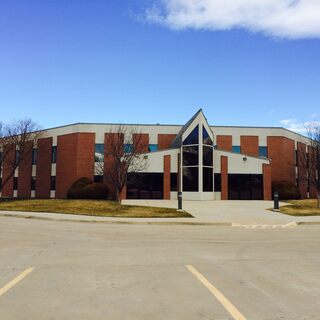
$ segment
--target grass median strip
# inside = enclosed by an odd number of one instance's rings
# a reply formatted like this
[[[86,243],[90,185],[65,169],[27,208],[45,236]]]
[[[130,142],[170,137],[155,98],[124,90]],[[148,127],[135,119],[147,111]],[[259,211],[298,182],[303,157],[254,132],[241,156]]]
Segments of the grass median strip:
[[[178,210],[172,208],[152,207],[142,206],[120,205],[117,202],[104,200],[74,200],[50,199],[34,200],[17,200],[0,202],[0,210],[14,211],[37,212],[59,213],[106,217],[144,218],[180,218],[192,217],[189,213],[177,211]]]
[[[315,199],[308,199],[304,200],[290,200],[288,201],[289,205],[283,206],[280,207],[280,212],[288,215],[295,216],[320,216],[320,208],[317,208],[317,200]]]
[[[34,269],[34,268],[29,267],[31,268],[29,268],[25,270],[16,277],[13,279],[7,284],[4,287],[0,288],[0,296],[2,296],[4,294],[18,283],[31,273]]]

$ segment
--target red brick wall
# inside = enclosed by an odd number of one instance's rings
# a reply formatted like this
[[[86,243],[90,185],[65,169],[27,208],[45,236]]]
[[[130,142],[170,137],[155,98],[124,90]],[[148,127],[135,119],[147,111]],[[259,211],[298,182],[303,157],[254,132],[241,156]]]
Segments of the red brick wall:
[[[230,135],[217,135],[216,138],[217,145],[217,149],[228,151],[231,151],[232,149],[232,136]]]
[[[272,200],[272,193],[271,176],[271,165],[267,164],[263,164],[263,199],[266,200]]]
[[[21,156],[24,161],[20,164],[19,168],[18,187],[17,196],[23,198],[30,198],[31,192],[31,187],[32,165],[32,143],[27,143],[25,152]]]
[[[285,180],[294,183],[296,182],[295,167],[295,142],[292,140],[285,137],[269,136],[267,138],[268,153],[268,157],[271,158],[271,171],[272,181],[278,181]]]
[[[221,156],[220,160],[221,172],[221,200],[228,200],[228,158],[225,156]]]
[[[297,143],[298,161],[298,174],[299,188],[300,194],[303,199],[307,198],[307,190],[308,186],[307,175],[307,162],[306,149],[306,145],[300,142]]]
[[[50,198],[50,190],[51,168],[51,163],[52,141],[52,137],[49,138],[42,138],[37,141],[37,158],[36,181],[36,187],[35,194],[36,198]]]
[[[148,152],[149,142],[149,134],[144,134],[140,133],[138,134],[133,134],[133,142],[136,146],[139,151],[143,153],[147,153]]]
[[[169,155],[165,155],[163,159],[164,165],[163,173],[164,171],[163,177],[164,181],[163,182],[163,199],[168,200],[170,199],[170,178],[171,180],[170,171],[171,170],[170,168],[171,156]]]
[[[8,154],[5,159],[3,165],[3,176],[2,180],[3,182],[7,179],[11,172],[11,168],[10,164],[15,158],[15,151],[13,148]],[[2,190],[2,194],[3,196],[12,197],[13,195],[13,179],[14,181],[13,175],[6,183],[3,187]]]
[[[259,154],[259,140],[258,136],[240,136],[241,153],[251,156],[256,156],[256,158]]]
[[[175,134],[158,134],[158,150],[161,150],[169,148],[172,142],[176,136]]]
[[[57,145],[56,184],[56,198],[66,198],[68,189],[74,181],[81,177],[93,178],[94,170],[94,160],[95,138],[95,133],[75,133],[58,136]]]

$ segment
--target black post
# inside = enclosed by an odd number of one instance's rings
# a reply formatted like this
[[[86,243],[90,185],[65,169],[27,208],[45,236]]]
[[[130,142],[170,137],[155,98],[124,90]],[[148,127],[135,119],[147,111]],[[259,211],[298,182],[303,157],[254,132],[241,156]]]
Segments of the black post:
[[[178,210],[182,210],[182,192],[178,192]]]
[[[279,210],[279,194],[276,190],[274,193],[274,210]]]

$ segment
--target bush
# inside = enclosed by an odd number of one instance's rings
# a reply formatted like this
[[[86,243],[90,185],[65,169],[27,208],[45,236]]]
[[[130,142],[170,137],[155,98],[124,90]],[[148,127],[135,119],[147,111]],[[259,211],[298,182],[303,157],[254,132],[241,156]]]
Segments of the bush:
[[[73,183],[69,189],[67,194],[67,198],[72,199],[83,199],[83,188],[90,184],[92,184],[93,181],[90,179],[86,177],[81,177],[83,178],[80,178]]]
[[[107,186],[102,183],[93,183],[92,180],[86,177],[84,177],[75,181],[71,186],[68,191],[67,196],[70,199],[106,199],[108,195],[108,190]]]
[[[106,185],[102,183],[94,183],[87,185],[82,189],[84,198],[87,199],[106,199],[108,195],[108,189]]]
[[[272,187],[273,193],[278,190],[279,195],[279,199],[282,200],[300,199],[300,193],[299,189],[294,183],[287,181],[275,181],[272,183]]]

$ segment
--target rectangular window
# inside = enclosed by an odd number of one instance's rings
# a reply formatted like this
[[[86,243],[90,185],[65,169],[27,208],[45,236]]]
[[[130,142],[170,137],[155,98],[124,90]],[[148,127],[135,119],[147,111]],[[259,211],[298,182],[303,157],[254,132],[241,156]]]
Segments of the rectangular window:
[[[214,176],[214,191],[217,192],[221,192],[221,174],[219,173],[215,173]]]
[[[295,166],[298,166],[299,164],[299,162],[298,157],[299,159],[298,155],[298,151],[296,150],[295,150]]]
[[[198,177],[199,176],[198,167],[184,167],[183,170],[183,191],[196,192],[198,192],[199,188]]]
[[[176,173],[171,173],[170,176],[170,191],[175,192],[173,191],[177,191],[177,184],[178,174]]]
[[[212,167],[213,165],[213,148],[208,146],[203,146],[203,166],[208,166]]]
[[[103,162],[104,160],[104,144],[95,144],[95,151],[94,158],[95,162]]]
[[[203,167],[203,191],[206,192],[212,192],[213,190],[213,168]]]
[[[13,186],[13,190],[17,190],[18,188],[18,177],[14,177]]]
[[[52,146],[51,162],[52,163],[56,163],[57,159],[57,146]]]
[[[15,163],[18,164],[20,160],[20,151],[18,150],[16,150],[15,155]]]
[[[36,165],[37,163],[37,150],[38,149],[34,148],[32,150],[32,165]]]
[[[94,183],[103,183],[103,175],[94,175]]]
[[[56,176],[51,176],[50,189],[52,191],[54,191],[56,188]]]
[[[158,151],[158,144],[149,144],[148,151],[150,152],[154,152]]]
[[[187,147],[183,147],[183,166],[194,166],[198,165],[199,160],[198,157],[199,150],[198,146],[189,146]]]
[[[31,191],[34,191],[36,187],[36,178],[35,177],[31,177]]]
[[[263,157],[267,158],[268,156],[268,148],[265,146],[259,146],[259,157]]]
[[[232,146],[232,152],[237,153],[241,153],[241,147],[239,146]]]
[[[133,145],[131,144],[124,144],[124,153],[128,153],[126,154],[132,153],[133,149]]]

